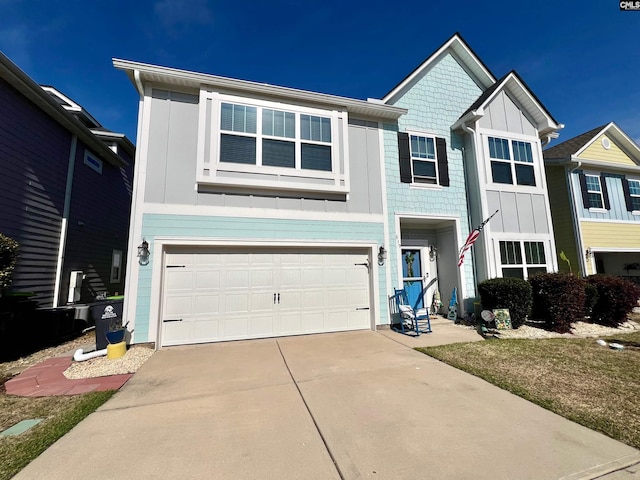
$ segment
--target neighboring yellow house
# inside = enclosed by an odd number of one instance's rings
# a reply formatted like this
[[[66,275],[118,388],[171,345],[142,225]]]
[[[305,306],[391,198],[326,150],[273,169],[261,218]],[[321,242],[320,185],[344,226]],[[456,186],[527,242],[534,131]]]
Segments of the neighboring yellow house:
[[[640,282],[640,147],[613,122],[611,122],[543,151],[547,179],[559,269],[585,275],[604,273],[626,277]]]

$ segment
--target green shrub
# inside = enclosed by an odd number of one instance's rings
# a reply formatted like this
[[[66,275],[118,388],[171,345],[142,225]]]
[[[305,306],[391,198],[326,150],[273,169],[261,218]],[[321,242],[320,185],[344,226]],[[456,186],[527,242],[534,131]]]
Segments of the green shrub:
[[[19,244],[14,240],[0,233],[0,293],[10,285],[13,272],[17,261]]]
[[[585,304],[585,281],[568,273],[546,273],[534,276],[529,279],[532,289],[532,297],[533,301],[531,318],[544,321],[546,328],[561,333],[569,333],[572,322],[583,319]]]
[[[592,309],[597,301],[599,296],[597,287],[593,284],[585,281],[584,284],[585,295],[584,316],[586,317],[590,317],[592,313]]]
[[[602,325],[616,327],[625,322],[628,315],[637,304],[638,298],[640,298],[640,287],[629,281],[622,278],[604,274],[599,274],[587,277],[586,281],[596,287],[598,292],[598,297],[592,309],[591,316],[592,321]]]
[[[519,328],[525,321],[530,312],[532,304],[532,291],[531,286],[527,281],[516,278],[497,278],[484,281],[478,284],[478,291],[481,299],[482,307],[485,309],[508,308],[510,313],[512,328]]]

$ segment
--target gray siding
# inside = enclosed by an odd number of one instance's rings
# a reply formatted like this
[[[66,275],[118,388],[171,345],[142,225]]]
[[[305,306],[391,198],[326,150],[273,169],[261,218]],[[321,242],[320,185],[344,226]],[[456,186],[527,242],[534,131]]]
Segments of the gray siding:
[[[71,135],[0,78],[0,166],[2,173],[0,180],[0,232],[13,238],[20,243],[19,258],[13,278],[13,289],[34,292],[41,307],[52,306],[67,170],[71,141]]]
[[[537,132],[532,123],[522,111],[509,97],[503,90],[496,97],[485,109],[485,115],[480,119],[479,124],[481,128],[491,129],[534,136],[537,136]]]
[[[380,164],[379,130],[371,126],[349,125],[349,158],[351,186],[347,201],[339,195],[316,193],[302,193],[290,191],[254,192],[248,186],[246,191],[225,189],[224,193],[214,185],[196,185],[199,109],[197,96],[154,89],[151,101],[148,160],[145,196],[145,202],[170,204],[282,209],[341,213],[382,213],[382,196]]]
[[[491,220],[491,230],[495,232],[549,234],[547,213],[546,212],[544,195],[540,194],[521,193],[492,191],[487,191],[487,198],[489,211],[492,212],[499,210],[498,214]]]
[[[111,283],[111,266],[113,250],[119,250],[126,254],[128,234],[128,227],[131,205],[131,192],[129,188],[133,177],[133,164],[126,167],[116,167],[104,162],[101,174],[84,164],[85,146],[78,142],[68,223],[67,238],[60,295],[60,304],[65,304],[67,300],[70,272],[74,270],[82,270],[86,276],[82,286],[80,302],[93,301],[96,295],[103,292],[110,294],[122,294],[124,290],[125,262],[123,257],[121,278],[120,282]]]

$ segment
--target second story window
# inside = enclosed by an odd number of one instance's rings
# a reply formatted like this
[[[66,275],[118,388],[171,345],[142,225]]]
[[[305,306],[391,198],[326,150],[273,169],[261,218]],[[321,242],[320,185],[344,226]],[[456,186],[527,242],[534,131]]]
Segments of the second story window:
[[[397,132],[400,173],[401,183],[448,186],[450,185],[446,140],[443,138],[415,133]]]
[[[333,167],[332,160],[332,125],[331,118],[278,110],[256,106],[249,106],[222,102],[220,108],[220,162],[285,168],[331,172]]]
[[[436,162],[435,141],[433,137],[427,137],[411,135],[410,140],[411,161],[413,181],[419,183],[438,184],[438,179]]]
[[[602,175],[580,173],[579,177],[584,208],[588,209],[609,210],[610,206],[608,195],[608,191],[605,177]]]
[[[628,179],[623,181],[623,188],[627,207],[627,211],[640,212],[640,180]]]
[[[533,155],[532,150],[531,143],[494,137],[488,137],[489,155],[491,162],[492,179],[494,183],[523,185],[528,186],[536,186]]]

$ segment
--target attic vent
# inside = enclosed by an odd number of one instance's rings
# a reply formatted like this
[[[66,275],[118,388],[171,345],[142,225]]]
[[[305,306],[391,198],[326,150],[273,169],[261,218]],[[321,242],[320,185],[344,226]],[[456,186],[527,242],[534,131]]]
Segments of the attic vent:
[[[606,148],[604,149],[609,150],[611,146],[611,142],[610,141],[607,137],[603,137],[601,141],[603,148]]]

